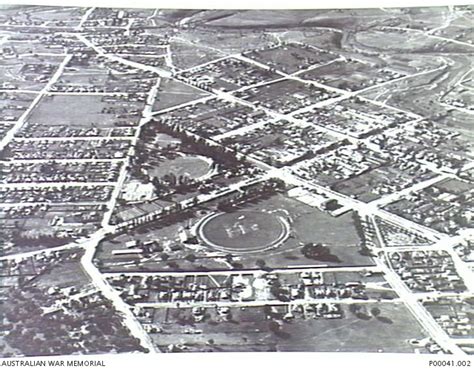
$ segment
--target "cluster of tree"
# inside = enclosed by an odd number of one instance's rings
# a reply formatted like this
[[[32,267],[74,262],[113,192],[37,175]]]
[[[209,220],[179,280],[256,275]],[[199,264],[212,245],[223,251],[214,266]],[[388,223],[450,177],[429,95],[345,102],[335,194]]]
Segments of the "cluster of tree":
[[[133,231],[140,234],[145,233],[151,229],[158,229],[178,223],[183,222],[194,217],[195,215],[193,211],[189,210],[183,210],[181,205],[178,201],[170,208],[163,208],[160,213],[155,213],[152,218],[146,219],[143,217],[138,217],[133,219],[131,224],[125,227],[121,227],[103,240],[112,241],[117,235],[129,232],[128,228],[138,227]]]
[[[270,272],[273,270],[273,269],[266,264],[265,260],[261,259],[257,259],[255,263],[257,267],[265,271]]]
[[[340,262],[339,256],[331,254],[330,248],[324,246],[320,243],[315,244],[313,243],[306,243],[301,250],[301,253],[307,258],[315,260],[331,262]]]
[[[339,209],[341,206],[337,200],[335,199],[329,199],[323,205],[323,209],[325,209],[327,211],[333,211]]]
[[[275,280],[271,286],[270,289],[271,294],[278,300],[283,302],[287,302],[291,301],[289,294],[289,290],[282,288],[281,284],[279,280]]]
[[[44,246],[53,247],[60,246],[73,241],[74,237],[66,234],[56,235],[30,235],[24,236],[19,234],[15,234],[12,238],[12,242],[17,246],[27,247],[31,248],[40,246]]]
[[[61,310],[48,314],[43,313],[41,306],[49,306],[51,298],[45,288],[25,287],[21,292],[15,289],[10,290],[9,297],[10,303],[5,308],[5,320],[9,323],[14,323],[4,338],[9,346],[28,356],[43,356],[55,354],[77,354],[104,353],[113,351],[122,352],[145,351],[137,339],[131,336],[129,331],[122,323],[111,303],[102,298],[94,302],[90,300],[80,302],[72,300],[68,306],[68,314]],[[81,332],[76,336],[71,338],[71,331]]]
[[[281,325],[277,322],[273,320],[272,319],[269,323],[269,330],[276,336],[282,339],[290,339],[292,335],[287,332],[283,331]]]
[[[367,240],[364,226],[362,223],[361,218],[357,211],[352,212],[352,219],[356,229],[356,231],[361,241],[360,246],[359,253],[364,256],[372,256],[372,254],[370,250],[366,245],[367,245]]]
[[[230,211],[243,204],[248,203],[253,201],[255,202],[269,198],[275,194],[279,192],[285,188],[284,182],[278,179],[272,179],[263,183],[259,183],[251,186],[241,187],[239,192],[233,196],[225,198],[220,200],[217,206],[218,210],[223,211]]]
[[[374,317],[382,323],[391,324],[394,322],[389,318],[385,317],[381,315],[381,311],[378,307],[374,307],[370,309],[370,313],[371,314],[367,313],[366,308],[360,305],[351,304],[350,306],[349,304],[349,310],[358,318],[362,320],[369,320],[373,317]]]
[[[200,183],[184,175],[177,175],[173,173],[169,173],[161,177],[154,177],[151,181],[155,189],[155,193],[161,194],[165,193],[169,195],[173,193],[186,193],[196,188]]]
[[[243,160],[238,159],[234,151],[217,144],[210,144],[204,139],[190,134],[178,124],[170,123],[164,120],[155,120],[153,125],[159,131],[180,139],[182,141],[182,145],[186,147],[196,154],[212,158],[217,163],[231,168],[242,164]]]

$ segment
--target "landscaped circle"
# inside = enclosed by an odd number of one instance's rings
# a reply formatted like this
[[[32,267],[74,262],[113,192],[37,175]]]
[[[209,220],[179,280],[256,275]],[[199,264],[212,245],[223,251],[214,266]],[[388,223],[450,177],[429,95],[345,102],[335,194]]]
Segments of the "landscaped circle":
[[[198,226],[197,231],[198,236],[201,241],[208,246],[220,251],[235,253],[244,253],[261,251],[278,246],[289,236],[289,226],[284,218],[274,213],[270,213],[262,211],[236,211],[227,213],[215,213],[208,216],[203,219]]]
[[[212,161],[206,157],[195,155],[184,155],[171,159],[165,160],[156,168],[149,171],[152,176],[162,176],[166,174],[173,174],[178,177],[183,176],[193,179],[201,179],[207,176],[211,171]]]

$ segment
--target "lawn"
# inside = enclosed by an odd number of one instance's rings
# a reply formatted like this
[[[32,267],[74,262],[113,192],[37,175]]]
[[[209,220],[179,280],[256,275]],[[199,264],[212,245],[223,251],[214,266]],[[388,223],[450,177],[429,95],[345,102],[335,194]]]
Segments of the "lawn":
[[[174,174],[176,177],[185,176],[191,179],[197,179],[205,176],[209,173],[211,165],[211,160],[207,158],[199,156],[180,156],[173,159],[167,159],[158,166],[151,168],[148,172],[150,176],[161,178],[168,174]]]

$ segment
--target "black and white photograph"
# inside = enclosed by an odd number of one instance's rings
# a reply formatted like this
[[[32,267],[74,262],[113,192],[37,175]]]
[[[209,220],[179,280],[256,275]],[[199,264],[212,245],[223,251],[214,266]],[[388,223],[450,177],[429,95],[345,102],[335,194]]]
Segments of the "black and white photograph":
[[[226,353],[287,352],[427,355],[429,360],[461,358],[452,365],[468,367],[474,350],[474,5],[313,9],[191,9],[0,4],[0,359],[5,360],[63,356],[84,359],[97,355],[189,353]]]

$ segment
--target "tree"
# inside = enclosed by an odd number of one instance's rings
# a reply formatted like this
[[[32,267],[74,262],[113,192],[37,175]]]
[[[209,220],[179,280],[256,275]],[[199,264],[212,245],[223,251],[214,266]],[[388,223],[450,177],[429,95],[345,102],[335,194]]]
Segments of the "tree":
[[[316,260],[325,261],[336,262],[340,262],[340,259],[335,255],[331,254],[330,249],[324,246],[320,243],[316,244],[308,243],[301,249],[301,253],[307,258]]]
[[[280,338],[284,339],[288,339],[292,336],[290,334],[281,330],[281,326],[276,322],[272,320],[269,324],[269,330],[273,333]]]
[[[265,261],[261,259],[257,259],[256,262],[255,262],[258,267],[263,269],[266,265],[266,262]]]
[[[231,261],[231,265],[233,269],[243,269],[244,265],[241,263],[233,261],[232,263]]]
[[[372,256],[372,254],[370,250],[370,249],[364,246],[362,246],[359,250],[359,254],[363,256]]]
[[[324,204],[324,208],[329,211],[333,211],[341,207],[336,199],[330,199]]]
[[[174,261],[169,261],[167,264],[168,266],[174,270],[178,270],[180,268],[178,263]]]
[[[371,314],[376,317],[380,315],[381,312],[379,308],[375,307],[371,309]]]
[[[275,321],[273,320],[269,322],[269,330],[274,333],[278,332],[280,329],[280,325]]]

